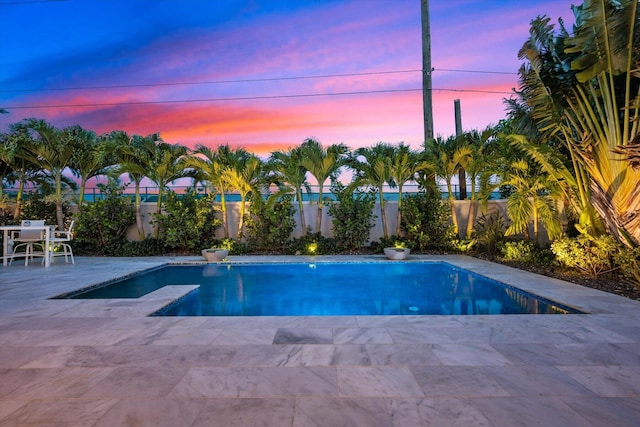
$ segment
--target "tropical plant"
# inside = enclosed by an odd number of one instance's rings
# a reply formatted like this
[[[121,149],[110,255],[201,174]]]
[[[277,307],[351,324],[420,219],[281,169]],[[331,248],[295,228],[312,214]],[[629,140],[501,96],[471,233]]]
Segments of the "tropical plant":
[[[285,253],[289,254],[302,255],[302,254],[311,256],[320,255],[333,254],[337,253],[337,239],[324,237],[319,233],[308,233],[307,235],[291,239],[286,244]]]
[[[60,130],[43,120],[33,118],[25,120],[23,124],[31,134],[34,144],[30,144],[24,151],[17,155],[26,160],[35,164],[52,177],[55,187],[53,198],[56,205],[56,222],[59,230],[64,230],[64,215],[62,206],[64,200],[63,183],[73,188],[75,184],[65,179],[64,170],[71,166],[74,153],[74,146],[70,143],[73,133],[73,128],[67,128]]]
[[[135,212],[130,199],[122,196],[124,188],[117,179],[110,178],[108,184],[97,184],[102,195],[100,199],[88,204],[82,212],[78,213],[76,231],[74,239],[74,249],[81,253],[101,254],[108,255],[113,254],[120,247],[126,243],[126,234],[128,227],[135,223]]]
[[[183,194],[179,195],[172,191],[167,192],[164,205],[164,214],[156,217],[159,226],[163,231],[162,237],[165,247],[185,252],[199,253],[201,249],[209,247],[214,244],[216,229],[221,225],[221,221],[216,218],[216,211],[211,207],[214,196],[210,194],[202,197],[198,194],[194,188],[187,188]]]
[[[229,222],[227,216],[226,195],[230,190],[229,184],[224,178],[222,173],[224,169],[239,161],[238,159],[250,155],[243,149],[232,150],[229,145],[220,145],[216,150],[204,145],[197,145],[195,150],[192,155],[185,158],[185,166],[195,168],[196,178],[199,180],[208,182],[220,195],[220,206],[224,238],[229,239]]]
[[[222,178],[230,189],[237,191],[241,198],[239,217],[239,222],[237,232],[237,240],[240,241],[243,236],[247,196],[253,192],[259,193],[259,187],[263,180],[263,162],[256,156],[250,153],[250,155],[238,157],[234,163],[223,169],[222,174]]]
[[[551,244],[551,249],[560,263],[569,267],[575,268],[593,276],[597,276],[603,274],[616,270],[617,267],[614,261],[614,255],[620,251],[620,245],[611,235],[603,235],[594,238],[586,234],[573,238],[565,238],[558,239]]]
[[[550,238],[559,237],[562,233],[561,219],[559,214],[558,207],[562,194],[555,181],[550,179],[536,167],[523,159],[512,163],[510,172],[501,178],[502,185],[509,185],[512,189],[512,193],[507,200],[506,205],[508,215],[511,222],[506,231],[507,235],[524,233],[528,240],[532,240],[539,244],[539,227],[541,223],[544,225]],[[530,235],[529,222],[533,222],[533,239]]]
[[[633,247],[635,248],[624,247],[620,249],[621,250],[614,255],[614,262],[621,267],[620,268],[623,277],[625,278],[636,287],[640,288],[640,246]]]
[[[108,148],[109,139],[102,137],[98,138],[94,131],[86,130],[79,126],[72,126],[67,129],[68,137],[67,141],[75,147],[70,168],[73,174],[80,179],[80,186],[77,207],[81,211],[84,204],[84,198],[86,186],[88,180],[97,176],[106,174],[111,166],[115,165],[116,159]]]
[[[143,219],[141,209],[142,202],[141,197],[140,188],[142,180],[147,176],[147,172],[150,167],[156,144],[161,141],[159,134],[151,134],[144,137],[137,135],[129,136],[125,131],[115,131],[103,136],[105,137],[114,152],[118,165],[113,172],[114,175],[119,175],[123,173],[127,173],[130,180],[134,183],[135,199],[135,211],[136,225],[138,232],[138,237],[141,241],[146,239],[143,224]]]
[[[15,223],[19,223],[23,219],[33,219],[35,218],[44,220],[46,224],[51,224],[56,222],[56,203],[48,197],[46,193],[42,191],[29,192],[27,198],[24,203],[19,216],[14,218]],[[65,200],[62,205],[65,225],[70,222],[71,214],[71,209],[68,201]]]
[[[506,220],[498,210],[489,214],[483,214],[478,217],[476,221],[474,237],[478,246],[487,253],[493,254],[499,251],[505,240],[505,233],[507,228],[507,224]]]
[[[479,199],[486,203],[491,193],[491,187],[490,180],[495,171],[492,167],[493,163],[489,154],[491,147],[491,141],[495,136],[495,131],[494,127],[488,127],[481,131],[473,130],[465,132],[462,136],[466,146],[470,148],[471,153],[464,158],[463,170],[464,168],[471,184],[471,192],[469,200],[469,209],[467,220],[466,238],[470,239],[474,232],[474,227],[476,220]]]
[[[272,252],[274,251],[279,252],[285,249],[287,240],[289,239],[295,227],[294,210],[292,203],[292,195],[284,193],[289,189],[281,189],[283,190],[271,194],[265,199],[261,194],[255,193],[251,195],[250,212],[246,222],[247,236],[247,243],[250,249]]]
[[[156,215],[162,215],[163,197],[164,192],[169,184],[179,179],[192,175],[187,169],[184,161],[184,157],[187,153],[187,147],[177,144],[170,144],[161,142],[155,145],[155,149],[152,154],[151,161],[146,173],[147,177],[153,181],[158,188]],[[161,232],[161,227],[157,227],[155,231],[155,237],[158,238]]]
[[[9,133],[3,133],[0,137],[0,167],[2,171],[0,185],[6,177],[8,181],[12,183],[18,182],[18,189],[15,202],[13,217],[19,217],[20,216],[25,185],[30,182],[37,183],[43,182],[47,177],[36,163],[30,160],[29,154],[29,149],[35,142],[32,138],[31,134],[23,123],[15,123],[9,126]]]
[[[375,216],[373,212],[375,201],[375,195],[370,192],[353,191],[350,187],[346,187],[341,183],[334,181],[331,187],[331,192],[335,195],[336,202],[331,202],[329,206],[329,214],[332,218],[333,231],[336,242],[337,249],[341,251],[348,251],[352,252],[363,247],[369,239],[370,231],[374,224]]]
[[[459,143],[458,139],[454,137],[450,137],[445,140],[441,137],[426,141],[423,154],[426,165],[439,177],[445,180],[447,187],[449,204],[451,212],[451,218],[453,225],[454,233],[458,234],[459,229],[458,220],[455,207],[455,197],[453,191],[452,181],[453,177],[457,175],[460,168],[464,167],[473,153],[470,147]]]
[[[300,224],[303,236],[307,235],[307,228],[302,195],[302,189],[304,188],[308,195],[312,192],[306,178],[306,174],[307,170],[302,166],[303,153],[301,147],[290,148],[286,151],[276,151],[271,153],[268,163],[266,167],[272,174],[271,178],[275,183],[279,185],[284,182],[291,186],[294,190],[298,206],[300,220]]]
[[[442,201],[438,194],[433,194],[430,192],[422,191],[415,194],[404,196],[404,202],[402,206],[402,228],[406,237],[410,243],[409,247],[419,250],[426,250],[430,249],[443,250],[451,249],[452,242],[456,237],[453,231],[453,227],[450,223],[450,211],[446,203]]]
[[[316,140],[308,138],[301,144],[300,149],[303,156],[301,164],[316,180],[318,185],[317,217],[316,218],[316,233],[321,233],[322,218],[324,202],[323,197],[323,189],[325,182],[329,179],[335,179],[339,173],[339,169],[346,163],[346,155],[348,148],[343,144],[333,144],[325,148]]]
[[[353,176],[351,187],[360,187],[365,186],[377,192],[380,208],[380,215],[384,238],[388,238],[389,236],[386,214],[386,201],[384,197],[384,185],[387,184],[392,188],[396,185],[391,176],[391,161],[394,155],[395,149],[392,145],[383,142],[379,142],[372,147],[363,147],[356,150],[349,161],[349,165],[355,172]]]
[[[417,173],[429,168],[422,160],[419,155],[408,146],[401,142],[393,151],[390,163],[390,168],[389,172],[391,180],[390,184],[398,188],[398,208],[395,235],[399,236],[402,232],[403,198],[403,187],[405,183],[415,181]]]
[[[600,232],[598,225],[600,220],[617,240],[628,245],[640,244],[640,186],[640,170],[634,169],[626,150],[638,134],[640,123],[640,48],[640,17],[637,0],[590,0],[572,8],[576,21],[570,34],[561,22],[558,34],[545,16],[537,19],[531,23],[531,36],[520,51],[519,57],[528,61],[520,68],[520,89],[517,93],[518,98],[510,102],[510,107],[525,122],[532,122],[544,143],[561,146],[566,155],[565,163],[575,179],[575,185],[569,182],[575,204],[580,215],[581,231],[596,234]],[[534,156],[543,166],[550,156],[540,149]]]

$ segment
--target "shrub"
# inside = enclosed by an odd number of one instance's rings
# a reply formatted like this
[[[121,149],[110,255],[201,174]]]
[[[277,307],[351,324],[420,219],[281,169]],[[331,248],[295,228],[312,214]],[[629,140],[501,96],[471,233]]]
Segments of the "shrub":
[[[376,217],[373,213],[375,201],[375,195],[371,193],[355,192],[346,189],[344,185],[338,182],[333,182],[331,190],[337,201],[330,204],[328,212],[332,219],[334,237],[338,251],[354,251],[364,246],[368,240]]]
[[[295,210],[292,204],[292,198],[290,194],[283,195],[276,193],[269,196],[266,201],[259,195],[252,198],[250,206],[250,213],[246,219],[245,226],[248,246],[251,250],[270,251],[283,251],[287,241],[290,237],[295,227],[296,223],[293,217]]]
[[[28,194],[21,207],[19,218],[15,218],[16,223],[20,223],[20,220],[33,219],[44,219],[46,224],[57,224],[56,209],[56,203],[40,192],[33,192]],[[63,208],[63,214],[65,218],[70,217],[70,209],[68,201],[64,201],[62,206]]]
[[[126,244],[126,232],[129,226],[135,223],[135,210],[131,199],[127,197],[121,197],[125,186],[120,186],[117,180],[110,180],[107,185],[97,185],[103,198],[83,206],[83,210],[77,214],[77,224],[73,242],[74,250],[79,253],[114,255],[120,247]]]
[[[506,240],[505,233],[507,226],[506,221],[499,211],[497,211],[489,215],[483,214],[478,217],[474,228],[475,234],[474,234],[478,248],[490,254],[494,254],[500,251]]]
[[[640,287],[640,247],[629,248],[627,247],[622,247],[614,256],[614,261],[620,268],[621,273],[625,279],[629,280],[633,284],[638,287]]]
[[[185,252],[200,253],[201,249],[210,247],[215,241],[215,231],[221,224],[221,220],[217,218],[213,203],[215,195],[211,194],[200,196],[194,188],[188,188],[183,195],[179,196],[173,191],[168,192],[165,201],[162,215],[154,214],[155,221],[160,228],[161,232],[160,237],[164,244],[168,248]]]
[[[408,246],[418,250],[434,249],[443,250],[447,250],[452,248],[452,242],[456,237],[453,231],[453,227],[450,223],[450,209],[448,205],[439,198],[439,195],[431,195],[426,192],[421,192],[414,195],[407,195],[403,197],[402,209],[401,227],[412,244]]]
[[[532,262],[534,258],[533,253],[533,249],[534,243],[529,241],[521,240],[505,243],[501,251],[503,256],[503,259],[509,261]]]
[[[223,248],[229,250],[229,254],[234,255],[238,255],[245,254],[249,252],[247,245],[234,239],[230,238],[224,238],[222,239],[215,239],[213,243],[210,247],[213,248]]]
[[[167,249],[163,241],[155,238],[148,238],[141,241],[133,241],[121,240],[115,241],[103,250],[103,255],[110,256],[132,257],[149,256],[159,255],[167,252]]]
[[[475,239],[457,239],[453,238],[451,242],[452,249],[458,252],[463,253],[467,253],[471,252],[476,244],[477,243]]]
[[[327,238],[318,233],[310,233],[305,236],[289,240],[286,245],[285,249],[285,253],[292,255],[320,255],[333,254],[337,253],[337,247],[336,240],[331,238]]]
[[[614,262],[614,255],[620,251],[620,245],[611,235],[603,235],[595,238],[584,234],[574,238],[564,237],[553,242],[551,248],[558,262],[568,267],[577,269],[593,276],[597,276],[611,271],[617,268]]]
[[[406,237],[402,236],[394,236],[396,235],[385,238],[386,237],[381,237],[379,241],[375,242],[371,242],[370,246],[370,250],[375,253],[383,253],[385,247],[403,247],[413,249],[414,242]]]

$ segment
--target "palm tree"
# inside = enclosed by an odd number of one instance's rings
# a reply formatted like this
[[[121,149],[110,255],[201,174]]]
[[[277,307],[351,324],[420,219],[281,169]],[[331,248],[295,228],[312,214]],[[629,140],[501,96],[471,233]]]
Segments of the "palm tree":
[[[545,226],[550,238],[559,237],[562,233],[560,218],[557,207],[558,203],[562,196],[562,192],[554,180],[550,179],[539,169],[529,164],[525,159],[512,162],[511,172],[502,178],[502,184],[511,186],[513,190],[506,203],[507,212],[511,222],[506,231],[507,236],[524,232],[528,239],[531,240],[528,227],[529,221],[533,220],[533,240],[539,244],[539,224],[541,223]]]
[[[194,168],[198,179],[209,182],[220,194],[223,229],[225,238],[230,238],[229,226],[229,222],[227,217],[226,194],[232,190],[234,186],[228,181],[229,175],[225,176],[225,171],[232,169],[239,171],[252,155],[246,150],[242,148],[233,149],[227,144],[219,146],[215,149],[202,145],[197,145],[193,155],[185,157],[185,166]]]
[[[108,141],[105,137],[98,138],[96,134],[92,131],[86,130],[78,126],[73,126],[68,129],[70,142],[74,145],[75,149],[70,169],[74,175],[80,179],[80,187],[78,203],[78,209],[81,210],[84,203],[84,197],[86,186],[88,180],[97,176],[105,174],[111,166],[115,165],[115,157],[109,154],[107,148]]]
[[[63,200],[62,186],[65,181],[63,173],[65,169],[71,166],[74,153],[74,146],[70,143],[73,133],[73,128],[67,128],[60,130],[43,120],[31,118],[33,119],[27,119],[24,123],[29,132],[32,132],[35,144],[32,145],[22,154],[26,160],[30,161],[36,164],[53,178],[55,185],[55,191],[54,198],[56,206],[56,212],[57,226],[59,230],[64,230],[64,216],[62,208]]]
[[[10,162],[13,162],[13,153],[12,155],[13,148],[10,144],[9,135],[3,132],[4,133],[0,133],[0,213],[4,206],[4,202],[5,196],[3,192],[5,179],[9,178],[13,172],[13,169]]]
[[[485,202],[490,195],[489,188],[489,181],[494,170],[491,167],[490,157],[489,153],[491,140],[495,135],[495,129],[492,127],[488,127],[481,131],[473,130],[465,132],[462,136],[466,144],[471,150],[471,154],[466,159],[464,166],[471,184],[471,190],[469,210],[466,234],[466,238],[470,239],[473,234],[478,205],[478,194]],[[480,185],[480,191],[478,192],[478,185]]]
[[[229,222],[226,217],[227,215],[226,205],[224,195],[228,192],[232,190],[232,186],[224,176],[224,171],[230,168],[238,168],[238,166],[246,162],[246,160],[252,155],[245,149],[240,147],[233,150],[228,144],[218,146],[216,153],[216,159],[219,168],[219,172],[214,182],[219,186],[221,194],[221,205],[224,219],[225,237],[229,238],[230,234],[228,227]]]
[[[268,169],[273,172],[276,181],[282,181],[288,183],[294,190],[297,201],[300,218],[300,223],[303,236],[307,235],[307,228],[302,196],[303,187],[309,195],[311,191],[305,175],[307,171],[302,165],[303,154],[300,146],[294,148],[290,148],[286,151],[276,151],[271,153],[267,166]]]
[[[194,168],[197,176],[199,180],[209,182],[214,189],[220,193],[221,201],[222,221],[225,239],[229,237],[229,231],[226,213],[226,207],[225,194],[228,190],[226,183],[222,178],[222,171],[224,166],[220,160],[218,153],[221,149],[220,148],[216,151],[205,145],[197,145],[195,150],[192,155],[185,158],[185,166]]]
[[[416,175],[419,171],[423,171],[427,169],[427,164],[423,162],[419,155],[408,146],[402,143],[394,148],[390,162],[389,169],[390,180],[389,182],[391,186],[397,186],[398,190],[398,209],[395,235],[401,235],[402,206],[403,185],[407,182],[416,180]]]
[[[146,237],[144,230],[141,208],[141,199],[140,188],[141,182],[147,175],[148,170],[151,166],[156,144],[162,141],[159,134],[151,134],[144,137],[137,135],[129,136],[125,131],[114,131],[104,137],[113,145],[115,156],[119,165],[117,171],[119,173],[127,173],[131,181],[133,181],[135,188],[135,209],[136,223],[139,239],[143,241]]]
[[[162,142],[155,145],[155,150],[152,155],[151,162],[147,171],[147,177],[155,183],[158,188],[158,194],[156,212],[157,215],[161,215],[162,211],[163,194],[168,184],[178,179],[190,176],[185,164],[184,157],[188,151],[186,147],[178,144],[171,144]],[[159,226],[156,230],[156,238],[160,233]]]
[[[458,221],[455,208],[455,199],[453,191],[452,182],[453,177],[457,175],[459,169],[464,166],[472,155],[472,151],[468,146],[459,144],[455,137],[450,137],[446,140],[438,137],[425,143],[424,157],[426,163],[430,169],[434,171],[436,175],[445,180],[447,186],[449,203],[451,211],[454,233],[457,235],[459,231]]]
[[[5,172],[0,182],[4,181],[4,177],[10,177],[10,182],[14,183],[18,181],[18,188],[13,216],[17,219],[21,213],[22,199],[26,182],[33,182],[38,183],[46,180],[46,176],[38,165],[31,161],[29,155],[29,149],[36,143],[33,139],[31,134],[23,123],[14,123],[9,126],[9,132],[2,134],[0,150],[0,159],[3,164]]]
[[[325,149],[318,141],[308,138],[301,144],[300,148],[303,155],[301,164],[316,180],[318,184],[318,194],[316,226],[316,232],[321,234],[321,226],[324,202],[323,197],[323,186],[327,179],[335,179],[339,173],[339,169],[346,163],[346,159],[345,155],[349,150],[343,143],[331,145]]]
[[[349,165],[355,172],[351,186],[355,187],[368,186],[375,189],[378,193],[380,208],[381,219],[384,239],[389,237],[385,206],[386,202],[384,198],[384,184],[386,183],[393,187],[396,183],[392,180],[391,173],[391,162],[396,148],[391,145],[383,142],[379,142],[372,147],[365,147],[357,149],[354,153],[353,158],[349,161]],[[359,160],[360,156],[363,160]]]
[[[231,189],[238,191],[241,198],[240,215],[237,233],[237,240],[240,241],[243,235],[246,206],[246,200],[248,195],[253,192],[259,193],[258,186],[261,180],[262,166],[262,161],[255,155],[241,156],[236,163],[225,168],[222,172],[222,178]]]

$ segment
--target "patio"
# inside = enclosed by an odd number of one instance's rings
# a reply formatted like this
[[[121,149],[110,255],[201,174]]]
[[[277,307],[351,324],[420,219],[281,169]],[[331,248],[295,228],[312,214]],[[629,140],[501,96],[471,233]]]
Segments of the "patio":
[[[169,286],[135,300],[50,300],[55,295],[169,262],[199,262],[200,257],[113,258],[76,257],[75,265],[57,262],[48,267],[16,264],[0,268],[0,423],[4,426],[90,426],[147,425],[170,426],[444,426],[562,426],[637,425],[640,418],[640,302],[464,256],[411,256],[415,260],[443,260],[589,313],[580,315],[266,317],[211,317],[151,318],[146,316],[186,292],[187,287]],[[242,257],[230,257],[232,262],[302,261],[305,257]],[[325,260],[384,260],[381,255],[357,257],[314,257],[316,263]]]

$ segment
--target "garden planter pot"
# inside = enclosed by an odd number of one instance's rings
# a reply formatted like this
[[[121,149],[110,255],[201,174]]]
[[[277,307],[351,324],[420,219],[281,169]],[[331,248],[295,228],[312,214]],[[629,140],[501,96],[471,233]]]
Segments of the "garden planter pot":
[[[409,255],[410,254],[410,250],[409,248],[405,248],[387,247],[389,248],[384,248],[384,252],[386,257],[391,260],[402,260],[406,259]]]
[[[202,251],[202,255],[207,262],[221,261],[228,256],[229,251],[226,249],[203,249]]]

